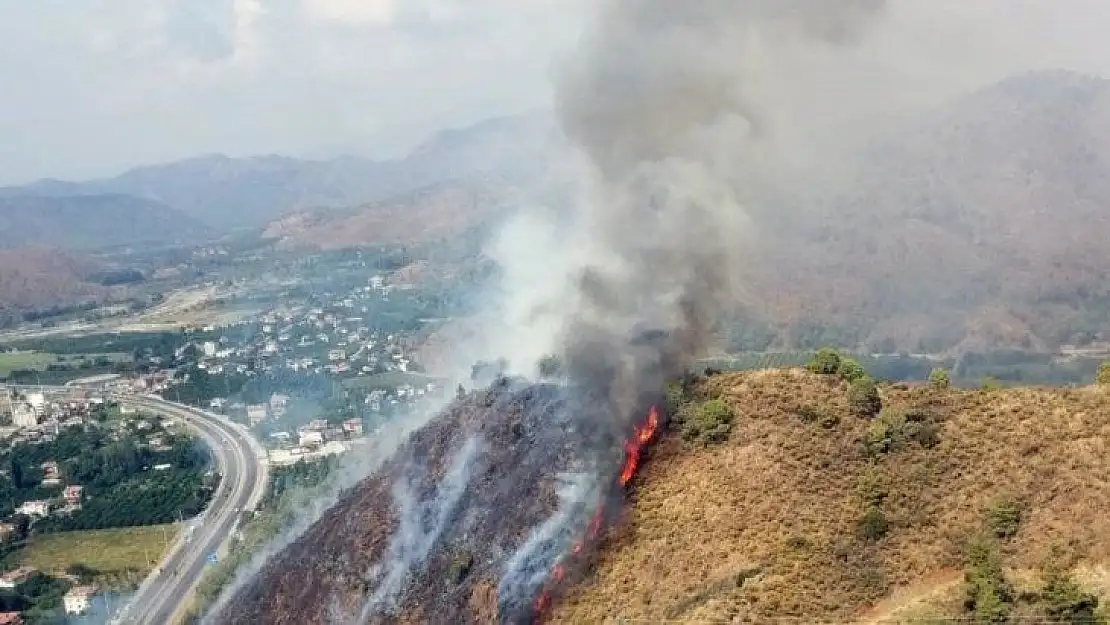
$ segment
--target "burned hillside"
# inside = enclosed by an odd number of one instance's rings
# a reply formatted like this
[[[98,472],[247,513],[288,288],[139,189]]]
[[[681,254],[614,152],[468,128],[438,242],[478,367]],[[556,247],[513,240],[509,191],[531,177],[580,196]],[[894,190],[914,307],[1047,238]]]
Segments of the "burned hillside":
[[[417,432],[380,471],[359,483],[301,537],[273,559],[210,620],[220,623],[306,624],[340,622],[397,623],[531,622],[550,600],[548,583],[586,562],[586,553],[619,511],[622,488],[634,474],[642,449],[659,423],[651,401],[644,401],[644,413],[653,419],[624,436],[612,432],[610,418],[596,413],[610,404],[585,392],[554,384],[532,384],[500,378],[487,389],[458,400],[439,417]]]

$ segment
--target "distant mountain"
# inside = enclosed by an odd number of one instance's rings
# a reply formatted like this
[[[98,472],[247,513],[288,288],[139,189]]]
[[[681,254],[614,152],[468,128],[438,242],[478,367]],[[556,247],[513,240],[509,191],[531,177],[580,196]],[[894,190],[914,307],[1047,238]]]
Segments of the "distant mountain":
[[[555,133],[548,119],[537,117],[506,117],[488,120],[468,128],[439,132],[403,159],[382,161],[351,157],[317,161],[275,156],[232,158],[220,155],[204,156],[166,164],[136,168],[113,178],[76,183],[46,179],[23,187],[0,188],[0,196],[42,196],[65,197],[116,192],[167,204],[217,229],[260,227],[287,212],[311,208],[350,206],[383,199],[445,181],[462,180],[493,174],[514,178],[542,170],[543,156]]]
[[[97,194],[93,195],[15,195],[0,198],[0,248],[33,247],[56,247],[70,249],[88,249],[127,245],[141,245],[196,242],[213,235],[209,228],[181,211],[156,201],[118,194]]]
[[[19,321],[23,312],[55,308],[62,308],[84,302],[100,301],[112,293],[112,289],[96,284],[93,274],[102,268],[92,259],[55,250],[35,248],[24,248],[15,250],[0,250],[0,327]]]
[[[1090,338],[1110,325],[1110,183],[1110,82],[1064,72],[1040,72],[1017,76],[953,102],[907,128],[875,144],[854,163],[855,174],[836,186],[815,187],[808,198],[785,204],[753,265],[753,298],[783,343],[862,342],[884,351],[893,347],[927,351],[990,345],[1031,348]],[[825,334],[818,325],[838,325],[839,332]]]

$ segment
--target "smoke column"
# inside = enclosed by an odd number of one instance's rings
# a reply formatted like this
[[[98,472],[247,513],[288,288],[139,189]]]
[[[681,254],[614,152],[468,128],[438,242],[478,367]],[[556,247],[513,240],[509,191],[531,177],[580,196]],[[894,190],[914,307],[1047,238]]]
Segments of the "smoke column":
[[[706,348],[716,313],[738,293],[733,274],[749,228],[736,194],[738,154],[758,148],[761,137],[772,131],[760,110],[760,64],[771,51],[790,47],[835,46],[853,41],[873,15],[883,9],[883,0],[612,0],[602,4],[598,22],[558,81],[556,95],[559,118],[565,134],[589,164],[590,189],[576,216],[583,247],[561,341],[570,378],[607,392],[618,428],[626,428],[642,391],[658,390],[683,364]]]

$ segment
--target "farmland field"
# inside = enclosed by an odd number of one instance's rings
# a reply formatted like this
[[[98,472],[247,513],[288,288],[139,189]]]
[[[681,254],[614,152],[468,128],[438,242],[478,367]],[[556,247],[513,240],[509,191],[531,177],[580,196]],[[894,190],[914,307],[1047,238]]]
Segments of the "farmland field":
[[[148,573],[161,558],[164,551],[174,540],[179,527],[175,524],[101,530],[66,532],[34,536],[15,556],[20,565],[28,565],[46,571],[63,572],[76,565],[91,569],[107,585],[124,585],[137,583]]]

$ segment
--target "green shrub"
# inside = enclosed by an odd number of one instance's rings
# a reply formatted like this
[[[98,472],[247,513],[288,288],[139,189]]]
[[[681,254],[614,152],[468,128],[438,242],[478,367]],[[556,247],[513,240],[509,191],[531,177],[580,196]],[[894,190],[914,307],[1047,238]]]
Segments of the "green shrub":
[[[889,524],[882,510],[877,506],[869,506],[861,517],[857,520],[857,534],[862,540],[874,542],[883,538],[887,533],[889,529]]]
[[[853,413],[859,416],[870,418],[881,412],[882,402],[877,387],[872,379],[865,377],[852,382],[848,390],[848,400],[849,406]]]
[[[1097,371],[1095,380],[1098,385],[1110,385],[1110,359],[1101,363]]]
[[[665,401],[668,413],[675,415],[684,407],[688,399],[682,384],[678,381],[667,384],[665,391]]]
[[[1000,382],[992,376],[987,376],[981,381],[980,388],[985,391],[990,391],[999,390],[1001,386]]]
[[[969,546],[968,567],[965,573],[965,609],[972,614],[975,623],[1003,623],[1007,621],[1013,608],[1014,598],[1014,589],[1005,577],[1001,565],[994,542],[977,537]]]
[[[1051,562],[1042,572],[1042,588],[1037,595],[1037,603],[1045,618],[1051,622],[1090,625],[1106,625],[1106,618],[1099,613],[1099,599],[1096,595],[1086,592],[1060,567]]]
[[[1022,511],[1018,502],[1009,497],[1003,497],[993,502],[987,510],[987,521],[992,533],[1000,539],[1007,539],[1013,537],[1018,531],[1022,518]]]
[[[845,357],[841,359],[837,371],[837,375],[842,379],[850,383],[868,376],[867,372],[857,360]]]
[[[707,443],[721,442],[727,439],[730,432],[733,418],[732,409],[721,399],[712,399],[702,403],[687,414],[683,423],[682,433],[686,440]]]
[[[474,556],[468,551],[460,551],[453,556],[452,560],[447,572],[448,582],[456,585],[462,582],[469,573],[473,566],[474,562]]]
[[[866,507],[879,507],[889,494],[889,489],[887,481],[882,472],[876,466],[869,466],[860,477],[857,483],[856,492]]]
[[[827,408],[810,404],[806,404],[797,408],[795,412],[801,420],[807,423],[815,423],[826,429],[830,429],[836,426],[839,422],[839,417],[836,412]]]
[[[833,375],[838,373],[841,362],[841,358],[839,354],[835,349],[825,347],[818,350],[806,367],[811,372],[823,375]]]
[[[929,374],[928,379],[930,386],[937,389],[947,389],[950,385],[950,379],[949,372],[943,368],[933,368]]]
[[[870,454],[875,455],[900,449],[906,441],[907,420],[904,412],[891,407],[882,409],[878,416],[870,423],[865,436],[865,445]]]

